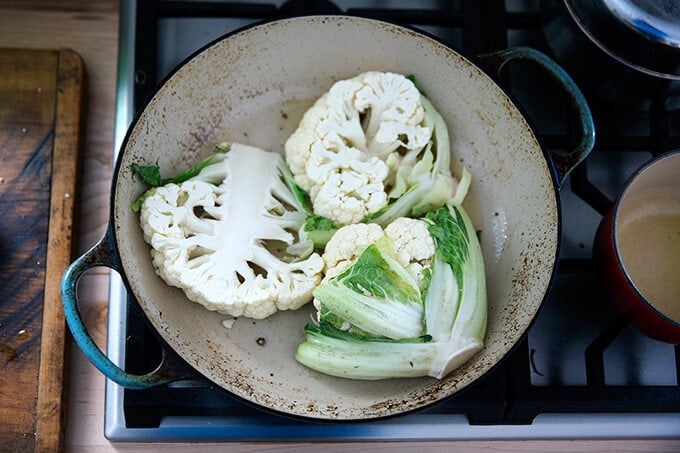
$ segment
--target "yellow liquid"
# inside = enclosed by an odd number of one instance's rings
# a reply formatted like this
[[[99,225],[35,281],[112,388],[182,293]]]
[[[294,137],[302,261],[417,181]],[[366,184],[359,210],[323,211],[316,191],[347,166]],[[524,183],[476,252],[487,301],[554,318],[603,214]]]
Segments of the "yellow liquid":
[[[625,268],[640,293],[661,312],[675,321],[680,322],[680,213],[655,213],[639,216],[618,226],[618,247]]]

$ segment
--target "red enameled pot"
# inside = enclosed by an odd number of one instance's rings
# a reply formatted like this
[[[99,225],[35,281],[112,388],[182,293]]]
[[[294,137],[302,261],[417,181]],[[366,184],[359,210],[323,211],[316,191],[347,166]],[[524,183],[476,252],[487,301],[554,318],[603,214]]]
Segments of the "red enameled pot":
[[[680,149],[659,156],[640,167],[625,183],[611,208],[599,226],[593,249],[594,259],[612,307],[632,325],[650,337],[667,343],[680,344]]]

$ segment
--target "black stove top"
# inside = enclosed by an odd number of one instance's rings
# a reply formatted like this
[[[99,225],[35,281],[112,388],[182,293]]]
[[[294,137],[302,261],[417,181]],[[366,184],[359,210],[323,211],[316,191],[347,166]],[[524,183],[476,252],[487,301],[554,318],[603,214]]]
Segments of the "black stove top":
[[[505,362],[492,373],[458,395],[407,418],[417,425],[430,417],[461,415],[450,419],[471,426],[533,426],[544,414],[655,414],[680,415],[680,348],[650,340],[635,331],[614,315],[606,304],[589,255],[596,227],[622,183],[642,162],[669,149],[680,148],[680,106],[675,105],[676,82],[649,80],[654,95],[644,104],[617,103],[603,97],[585,81],[578,80],[592,109],[597,133],[596,149],[569,177],[561,190],[563,224],[562,247],[556,280],[541,312],[526,337]],[[134,17],[128,28],[135,33],[128,47],[135,57],[125,56],[132,64],[125,76],[135,81],[129,89],[134,110],[138,110],[166,73],[197,49],[221,35],[246,24],[288,15],[316,13],[345,13],[408,24],[435,35],[468,56],[520,45],[532,46],[555,58],[548,31],[563,12],[551,2],[521,1],[422,1],[414,9],[412,2],[350,0],[334,2],[291,1],[285,2],[150,1],[124,2],[123,11]],[[117,390],[123,401],[116,419],[119,426],[110,437],[125,438],[126,429],[144,439],[143,431],[157,429],[167,417],[177,417],[191,427],[222,421],[274,426],[284,421],[268,415],[197,379],[165,387],[145,390]],[[544,145],[556,151],[573,147],[572,127],[559,90],[531,65],[516,64],[502,77],[532,122]],[[130,300],[125,308],[124,348],[135,352],[124,357],[126,370],[137,373],[151,371],[160,360],[161,349],[135,301]],[[680,437],[676,417],[669,431]],[[243,436],[251,436],[249,428],[241,426]],[[230,432],[224,437],[239,438],[238,433]],[[433,437],[448,437],[445,431]],[[387,433],[376,437],[391,438]]]

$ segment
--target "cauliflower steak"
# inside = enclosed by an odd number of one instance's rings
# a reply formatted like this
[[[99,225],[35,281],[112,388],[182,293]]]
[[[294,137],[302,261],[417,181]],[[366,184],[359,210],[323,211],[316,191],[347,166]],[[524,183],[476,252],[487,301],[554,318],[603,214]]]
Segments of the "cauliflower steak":
[[[211,161],[194,176],[180,183],[168,183],[148,190],[141,206],[141,221],[145,241],[151,245],[152,261],[157,274],[168,284],[182,289],[189,299],[215,311],[235,317],[244,316],[257,319],[265,318],[280,310],[294,310],[311,300],[313,291],[321,280],[323,263],[303,229],[306,213],[302,202],[296,193],[292,177],[281,155],[242,144],[231,144],[228,152],[211,156]]]

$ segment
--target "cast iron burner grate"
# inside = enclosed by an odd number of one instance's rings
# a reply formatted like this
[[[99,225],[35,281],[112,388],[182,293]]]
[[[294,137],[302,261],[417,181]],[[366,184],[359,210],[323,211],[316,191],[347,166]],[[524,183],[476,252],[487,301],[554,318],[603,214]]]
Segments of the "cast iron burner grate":
[[[465,414],[470,424],[507,425],[531,424],[536,415],[550,413],[601,413],[680,412],[680,347],[661,346],[640,337],[607,308],[590,259],[590,245],[598,222],[624,178],[639,164],[650,157],[680,146],[680,111],[669,105],[671,84],[661,82],[650,108],[638,110],[609,104],[584,89],[592,109],[598,134],[596,149],[572,174],[562,189],[563,214],[565,238],[562,253],[554,286],[542,310],[527,336],[500,367],[462,393],[422,411],[433,414]],[[377,3],[393,7],[360,7],[367,1],[347,1],[351,7],[339,8],[335,3],[292,0],[282,5],[267,3],[164,1],[139,1],[136,13],[134,106],[138,110],[164,74],[159,68],[162,21],[169,19],[204,18],[242,18],[255,21],[290,15],[340,12],[413,25],[438,36],[468,56],[518,45],[529,45],[552,55],[542,29],[555,13],[555,9],[537,6],[537,2],[503,1],[424,2],[412,10],[399,1]],[[194,381],[145,390],[124,390],[124,415],[127,428],[155,428],[165,416],[203,417],[218,416],[260,417],[269,416],[198,379]],[[543,144],[554,150],[567,150],[574,144],[568,114],[552,108],[563,104],[551,83],[525,65],[517,63],[503,78],[532,120]],[[136,373],[150,372],[160,360],[161,348],[135,301],[127,301],[126,348],[126,370]],[[639,369],[648,367],[647,353],[661,360],[661,379],[654,373],[650,382]],[[624,353],[611,352],[624,340]],[[196,49],[208,42],[197,42]],[[587,213],[589,220],[580,218]]]

